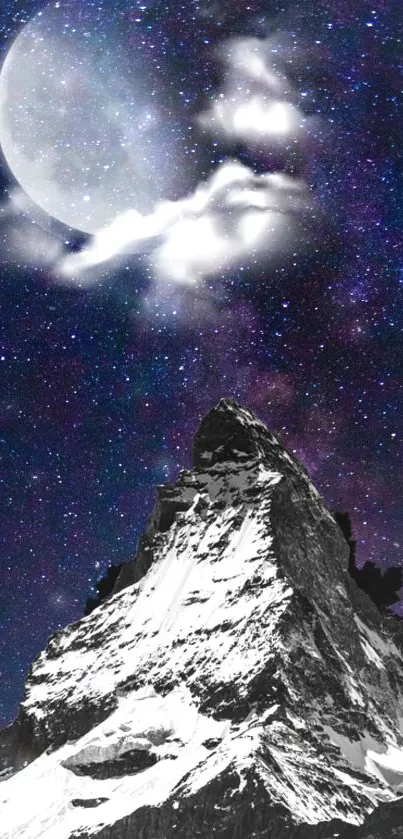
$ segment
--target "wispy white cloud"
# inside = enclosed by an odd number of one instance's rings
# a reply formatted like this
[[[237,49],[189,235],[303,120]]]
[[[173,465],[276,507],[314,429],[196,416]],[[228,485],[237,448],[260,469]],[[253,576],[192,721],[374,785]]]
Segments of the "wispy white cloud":
[[[94,236],[89,246],[77,253],[64,256],[59,265],[60,276],[80,282],[86,271],[106,261],[114,260],[124,253],[141,253],[154,268],[157,278],[178,283],[194,283],[200,279],[226,272],[234,265],[261,260],[274,255],[284,244],[285,238],[290,235],[293,219],[307,213],[310,196],[304,183],[281,173],[256,175],[247,167],[236,161],[228,161],[219,167],[207,181],[199,185],[193,194],[180,201],[172,202],[161,202],[151,214],[144,216],[134,210],[122,214],[109,226]]]
[[[292,104],[280,101],[268,101],[259,96],[254,96],[245,101],[240,98],[236,101],[227,99],[217,100],[213,103],[211,109],[205,115],[200,117],[200,123],[212,133],[220,132],[225,134],[229,138],[245,141],[251,144],[262,143],[275,138],[279,140],[297,132],[303,127],[303,122],[297,109]]]
[[[22,189],[16,188],[11,192],[9,197],[0,208],[0,221],[2,240],[2,244],[0,261],[7,264],[15,264],[28,267],[52,268],[64,255],[64,244],[60,237],[55,235],[51,218],[34,204]]]
[[[177,201],[160,200],[151,213],[142,214],[135,207],[135,185],[133,208],[117,216],[111,224],[95,233],[78,252],[68,252],[62,236],[54,234],[54,222],[18,189],[3,211],[6,227],[8,256],[10,260],[49,267],[55,280],[87,286],[97,283],[114,268],[135,255],[147,265],[159,288],[186,285],[190,288],[204,279],[224,276],[235,267],[250,267],[269,264],[281,254],[296,251],[298,237],[312,214],[312,197],[304,181],[280,171],[257,174],[238,160],[225,159],[206,180],[198,184],[193,193]],[[297,98],[280,63],[279,50],[271,40],[248,37],[231,39],[218,47],[224,66],[222,88],[196,120],[196,129],[210,136],[212,141],[221,137],[268,151],[282,146],[288,152],[297,138],[303,138],[308,123],[297,105]]]
[[[298,138],[304,131],[308,122],[301,110],[297,107],[295,94],[285,75],[278,66],[278,51],[271,40],[254,38],[237,38],[229,41],[220,47],[219,56],[224,63],[224,80],[221,90],[209,105],[207,109],[199,115],[198,122],[201,128],[214,138],[220,136],[254,146],[262,145],[268,148],[286,139]]]
[[[137,253],[148,262],[157,278],[169,282],[192,284],[203,278],[225,274],[233,266],[269,260],[288,245],[292,251],[296,222],[307,215],[311,202],[308,190],[302,181],[280,172],[257,175],[248,167],[235,160],[225,160],[207,180],[197,186],[193,194],[175,202],[160,201],[151,214],[143,215],[133,208],[116,218],[113,223],[96,234],[88,247],[63,259],[59,267],[60,275],[66,279],[89,283],[96,278],[95,267],[130,253]],[[281,66],[278,49],[271,40],[248,37],[231,39],[220,45],[219,56],[224,65],[222,88],[205,110],[196,118],[197,126],[214,140],[221,137],[269,150],[281,144],[286,148],[306,130],[306,120],[296,103],[296,96]]]

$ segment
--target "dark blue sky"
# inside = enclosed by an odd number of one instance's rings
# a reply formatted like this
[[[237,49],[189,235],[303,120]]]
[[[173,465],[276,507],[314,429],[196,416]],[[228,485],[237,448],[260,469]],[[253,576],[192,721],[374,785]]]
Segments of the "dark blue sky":
[[[171,44],[184,42],[174,57],[200,68],[189,88],[196,98],[215,83],[214,66],[206,67],[194,46],[197,32],[212,39],[262,32],[266,25],[295,43],[295,61],[288,69],[295,89],[308,93],[309,113],[321,117],[321,135],[305,151],[304,172],[322,215],[313,243],[301,257],[258,270],[251,265],[196,290],[178,289],[176,316],[151,292],[149,275],[139,262],[128,259],[119,268],[108,268],[104,284],[82,289],[58,284],[46,268],[4,259],[0,288],[0,526],[1,554],[0,720],[7,722],[15,715],[27,668],[52,631],[81,616],[91,586],[108,565],[131,557],[153,504],[155,484],[174,479],[180,467],[189,467],[191,440],[201,418],[220,397],[231,397],[251,408],[302,459],[331,508],[351,511],[360,563],[368,559],[382,565],[401,564],[403,539],[402,484],[402,174],[401,159],[402,91],[401,26],[398,4],[357,2],[265,3],[215,5],[208,22],[197,15],[197,4],[143,2],[147,16],[144,25],[153,28],[157,42],[168,29]],[[2,11],[3,56],[12,37],[42,4],[4,4]],[[4,161],[1,178],[5,206],[12,181]],[[267,164],[249,154],[246,162],[261,172]]]

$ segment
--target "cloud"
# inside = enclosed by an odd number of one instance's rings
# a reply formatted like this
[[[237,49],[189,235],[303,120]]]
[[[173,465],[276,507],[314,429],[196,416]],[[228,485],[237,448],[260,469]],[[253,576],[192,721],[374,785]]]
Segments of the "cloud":
[[[240,141],[252,147],[261,146],[269,148],[275,144],[300,137],[306,129],[307,119],[295,103],[295,94],[285,75],[278,67],[279,55],[274,42],[269,39],[247,38],[236,38],[229,41],[220,48],[219,56],[224,63],[225,69],[222,89],[206,110],[198,116],[198,125],[213,138],[223,137],[235,141]]]
[[[248,269],[270,265],[289,253],[296,254],[300,244],[308,242],[315,213],[312,195],[303,179],[279,171],[258,174],[237,159],[224,158],[208,178],[197,186],[192,193],[176,201],[160,200],[149,214],[144,214],[135,208],[135,184],[133,188],[133,208],[117,216],[112,223],[95,233],[79,250],[72,251],[67,230],[40,209],[20,190],[16,191],[3,211],[8,260],[47,267],[56,281],[74,283],[83,287],[98,283],[111,274],[109,270],[136,258],[146,264],[149,275],[156,280],[156,291],[160,296],[164,285],[170,306],[178,310],[169,288],[201,286],[203,280],[225,277],[233,268]],[[305,137],[308,122],[297,105],[297,98],[281,65],[281,48],[268,38],[238,37],[219,44],[219,56],[224,65],[222,87],[195,120],[196,131],[209,135],[212,142],[223,137],[232,143],[240,141],[258,152],[283,149],[286,161],[294,151],[296,139]]]
[[[26,267],[52,268],[64,255],[64,246],[59,234],[55,235],[53,220],[32,202],[22,189],[17,188],[12,191],[8,199],[0,208],[0,227],[2,239],[1,259],[2,263],[20,265]]]
[[[58,270],[62,279],[88,284],[100,278],[94,269],[103,263],[118,262],[124,254],[136,253],[145,260],[156,278],[164,282],[194,284],[201,280],[226,274],[231,268],[269,262],[288,249],[295,251],[297,231],[312,209],[312,200],[307,187],[301,179],[289,176],[282,171],[257,174],[238,160],[225,159],[206,181],[199,184],[191,195],[176,201],[160,201],[149,215],[143,215],[135,208],[120,215],[107,227],[95,234],[88,247],[61,260]],[[218,54],[224,66],[222,88],[196,119],[196,126],[213,141],[223,137],[232,142],[242,142],[253,149],[266,151],[283,148],[286,156],[294,152],[296,141],[304,137],[308,121],[297,105],[296,95],[281,65],[281,49],[269,38],[237,37],[220,44]]]
[[[308,212],[310,201],[306,185],[300,180],[281,173],[255,174],[246,166],[237,161],[227,161],[220,166],[207,181],[199,185],[193,194],[179,201],[159,203],[153,213],[145,216],[134,210],[126,211],[110,225],[94,236],[89,246],[74,254],[70,254],[60,261],[58,270],[62,278],[79,281],[89,269],[127,253],[141,253],[153,268],[158,279],[178,283],[195,283],[200,279],[226,273],[231,267],[245,263],[265,261],[279,253],[289,240],[293,224]]]
[[[216,129],[224,133],[230,138],[246,141],[252,145],[265,142],[270,138],[283,138],[298,132],[303,126],[298,110],[292,104],[279,101],[268,101],[256,96],[246,101],[231,101],[227,99],[217,100],[213,103],[210,111],[200,117],[200,124],[214,134]]]

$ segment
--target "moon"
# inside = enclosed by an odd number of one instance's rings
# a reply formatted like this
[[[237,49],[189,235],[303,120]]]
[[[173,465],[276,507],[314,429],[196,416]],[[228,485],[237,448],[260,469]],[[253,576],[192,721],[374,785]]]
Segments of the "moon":
[[[0,75],[0,144],[11,173],[31,199],[45,212],[72,228],[92,234],[112,222],[117,215],[133,208],[145,213],[152,211],[159,200],[179,198],[186,188],[183,179],[183,162],[188,151],[188,140],[180,114],[179,85],[174,83],[164,54],[131,11],[123,12],[103,10],[102,3],[87,5],[71,1],[64,3],[55,2],[42,10],[20,31],[7,54]]]

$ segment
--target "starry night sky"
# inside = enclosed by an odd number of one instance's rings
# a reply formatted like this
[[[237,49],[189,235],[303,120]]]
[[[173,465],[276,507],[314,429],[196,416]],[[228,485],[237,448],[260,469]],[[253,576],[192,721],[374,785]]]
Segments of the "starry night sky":
[[[175,479],[179,469],[189,467],[191,439],[203,415],[224,395],[254,410],[304,463],[331,509],[348,510],[352,516],[359,563],[370,560],[382,566],[401,564],[403,553],[402,375],[403,277],[402,246],[402,36],[399,3],[333,0],[202,3],[173,1],[135,4],[131,7],[157,43],[164,42],[176,67],[192,68],[186,98],[192,102],[215,92],[217,70],[201,47],[237,35],[264,37],[268,26],[287,46],[287,73],[308,115],[319,118],[314,138],[304,146],[303,164],[290,155],[267,158],[240,147],[230,152],[256,172],[281,168],[303,175],[317,205],[315,235],[305,250],[261,268],[248,263],[191,287],[181,286],[160,296],[151,290],[150,273],[136,256],[102,268],[104,280],[87,287],[55,281],[50,269],[15,257],[8,259],[9,229],[3,223],[0,298],[0,454],[1,460],[0,723],[14,718],[28,666],[52,631],[81,616],[92,585],[109,564],[130,559],[153,505],[155,485]],[[1,11],[2,56],[25,21],[29,20],[43,4],[5,2]],[[5,207],[13,181],[3,160],[0,183]],[[206,166],[205,149],[201,150],[201,172]],[[127,1],[122,9],[132,23]],[[226,157],[224,147],[213,153]]]

